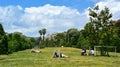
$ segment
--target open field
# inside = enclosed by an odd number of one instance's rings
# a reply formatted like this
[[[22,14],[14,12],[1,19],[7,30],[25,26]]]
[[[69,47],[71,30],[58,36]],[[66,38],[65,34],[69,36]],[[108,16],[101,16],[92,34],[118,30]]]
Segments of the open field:
[[[65,47],[63,48],[45,48],[40,50],[43,52],[39,53],[31,53],[29,49],[27,50],[16,52],[12,54],[8,55],[0,55],[0,67],[120,67],[120,54],[116,54],[119,56],[117,57],[105,57],[101,56],[97,57],[93,56],[80,56],[80,49],[74,48]],[[68,58],[52,58],[52,56],[53,52],[57,49],[60,49],[62,53],[66,54],[67,55],[71,57]]]

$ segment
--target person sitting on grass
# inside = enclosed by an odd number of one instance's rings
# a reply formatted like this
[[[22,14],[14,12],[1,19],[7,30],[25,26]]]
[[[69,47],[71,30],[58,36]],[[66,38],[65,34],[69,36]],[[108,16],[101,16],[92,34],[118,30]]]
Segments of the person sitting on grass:
[[[81,55],[85,56],[83,55],[87,55],[85,47],[83,50],[82,48]]]
[[[94,50],[90,50],[90,55],[94,55]]]
[[[60,52],[60,50],[56,50],[53,54],[53,58],[66,58],[69,57],[65,55]]]

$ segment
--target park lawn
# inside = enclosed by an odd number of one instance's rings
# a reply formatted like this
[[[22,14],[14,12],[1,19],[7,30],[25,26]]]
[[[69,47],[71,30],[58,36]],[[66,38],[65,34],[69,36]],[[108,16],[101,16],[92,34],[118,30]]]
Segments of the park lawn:
[[[30,49],[22,51],[16,52],[12,53],[14,54],[6,55],[0,55],[0,67],[120,67],[120,56],[119,52],[118,55],[117,53],[118,57],[112,57],[96,56],[98,57],[92,56],[81,56],[80,53],[81,50],[76,48],[64,47],[63,48],[59,47],[55,48],[57,47],[52,47],[54,48],[45,48],[40,50],[43,52],[39,53],[32,53],[31,54]],[[61,50],[62,53],[69,56],[69,58],[52,58],[52,55],[55,50]]]

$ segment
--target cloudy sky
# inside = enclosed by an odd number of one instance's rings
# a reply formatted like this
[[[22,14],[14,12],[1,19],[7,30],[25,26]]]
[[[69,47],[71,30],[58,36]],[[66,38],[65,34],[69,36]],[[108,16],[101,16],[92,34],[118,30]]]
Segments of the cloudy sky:
[[[113,15],[113,20],[116,20],[120,18],[120,0],[0,0],[0,22],[4,27],[5,32],[9,33],[16,32],[21,32],[25,35],[28,36],[32,36],[36,37],[40,35],[39,34],[38,31],[43,28],[46,28],[47,30],[47,34],[49,34],[55,32],[61,32],[66,31],[71,28],[75,28],[82,29],[89,20],[88,12],[88,8],[92,8],[96,5],[99,5],[100,7],[100,9],[102,9],[106,6],[110,9],[110,13],[111,11]]]

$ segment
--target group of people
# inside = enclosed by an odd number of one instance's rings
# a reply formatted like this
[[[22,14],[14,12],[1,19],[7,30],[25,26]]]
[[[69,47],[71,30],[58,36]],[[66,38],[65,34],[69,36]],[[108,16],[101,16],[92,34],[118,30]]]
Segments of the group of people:
[[[55,58],[67,58],[68,56],[60,52],[62,51],[58,50],[55,50],[52,57]],[[88,54],[85,48],[83,50],[82,48],[81,55],[83,56],[90,55],[94,55],[94,50],[90,50],[90,52]]]
[[[55,50],[52,57],[55,58],[68,58],[68,56],[60,52],[62,51],[58,50]],[[90,52],[88,54],[87,52],[85,48],[81,50],[81,55],[83,56],[90,55],[94,55],[94,50],[90,50]],[[38,53],[42,51],[35,49],[31,49],[32,54],[33,53]]]
[[[85,48],[83,48],[81,52],[82,57],[83,56],[88,55],[94,55],[94,50],[90,50],[90,52],[88,54]]]

